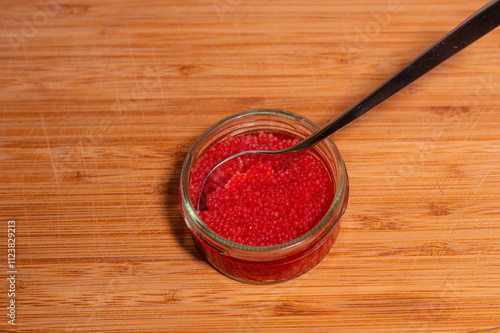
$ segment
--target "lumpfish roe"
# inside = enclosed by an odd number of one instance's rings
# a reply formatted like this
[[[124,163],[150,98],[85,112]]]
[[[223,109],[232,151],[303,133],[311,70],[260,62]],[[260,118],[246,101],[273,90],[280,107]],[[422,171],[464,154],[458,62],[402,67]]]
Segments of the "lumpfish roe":
[[[223,188],[219,188],[207,196],[207,210],[197,212],[203,221],[214,231],[223,237],[237,243],[253,246],[269,246],[285,243],[303,235],[317,224],[325,214],[331,204],[333,196],[333,184],[322,163],[307,151],[302,151],[290,163],[288,157],[276,156],[272,162],[268,160],[256,160],[245,173],[237,172]],[[282,149],[297,144],[298,139],[282,139],[270,133],[261,132],[257,135],[244,135],[232,137],[213,146],[198,159],[191,171],[190,195],[193,203],[197,201],[203,181],[210,170],[222,160],[238,152],[257,149],[268,150]],[[285,159],[280,166],[280,158]]]

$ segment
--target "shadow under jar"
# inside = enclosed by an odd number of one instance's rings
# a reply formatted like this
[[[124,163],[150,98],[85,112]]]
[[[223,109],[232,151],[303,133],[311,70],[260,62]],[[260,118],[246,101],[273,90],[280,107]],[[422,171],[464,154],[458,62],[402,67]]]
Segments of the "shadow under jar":
[[[229,136],[256,134],[262,131],[281,137],[302,139],[319,129],[317,125],[302,116],[286,111],[270,109],[259,109],[239,113],[225,118],[208,129],[192,146],[186,157],[182,168],[179,191],[181,210],[186,223],[193,235],[196,244],[209,263],[222,273],[232,278],[245,283],[263,284],[281,282],[299,276],[314,267],[326,256],[336,239],[340,230],[340,218],[346,209],[348,198],[348,176],[343,160],[336,146],[330,138],[323,140],[307,151],[312,154],[321,162],[333,184],[333,193],[331,203],[325,214],[314,227],[301,236],[283,244],[268,246],[250,246],[233,242],[221,236],[208,227],[199,216],[190,197],[190,172],[196,160],[213,145],[224,140]]]

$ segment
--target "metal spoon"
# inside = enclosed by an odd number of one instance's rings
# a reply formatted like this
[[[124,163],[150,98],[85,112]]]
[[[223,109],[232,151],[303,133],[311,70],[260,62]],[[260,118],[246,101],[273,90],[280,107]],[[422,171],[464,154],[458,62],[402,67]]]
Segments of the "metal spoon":
[[[324,139],[362,115],[417,79],[447,59],[474,42],[495,28],[500,24],[500,0],[492,0],[473,14],[431,47],[408,64],[369,94],[319,130],[295,145],[285,149],[272,151],[252,150],[243,152],[230,156],[215,166],[208,174],[204,180],[196,208],[200,210],[206,209],[206,196],[220,186],[224,186],[234,173],[249,163],[248,154],[283,154],[297,152],[305,149]]]

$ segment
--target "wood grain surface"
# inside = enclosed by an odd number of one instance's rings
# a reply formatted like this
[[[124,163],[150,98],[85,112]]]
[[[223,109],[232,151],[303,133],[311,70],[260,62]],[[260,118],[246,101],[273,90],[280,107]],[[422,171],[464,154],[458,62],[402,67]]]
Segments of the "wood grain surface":
[[[100,1],[89,0],[0,1],[0,234],[1,252],[0,329],[4,332],[179,332],[500,332],[500,29],[494,31],[333,136],[345,160],[350,177],[350,197],[339,238],[327,257],[312,271],[290,282],[269,286],[245,285],[224,277],[208,265],[199,254],[180,213],[177,192],[181,164],[192,143],[213,123],[236,112],[263,107],[285,109],[302,115],[323,126],[486,3],[474,0],[351,0],[347,1],[201,0]],[[15,326],[8,323],[9,290],[7,221],[16,220]]]

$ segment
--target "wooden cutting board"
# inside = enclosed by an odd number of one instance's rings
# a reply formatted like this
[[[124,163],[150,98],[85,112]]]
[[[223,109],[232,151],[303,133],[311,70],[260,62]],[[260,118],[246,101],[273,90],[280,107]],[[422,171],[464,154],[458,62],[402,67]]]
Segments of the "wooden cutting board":
[[[177,190],[182,161],[193,141],[215,122],[238,111],[266,107],[296,112],[322,125],[366,94],[484,4],[480,0],[284,1],[202,0],[137,1],[50,0],[0,1],[2,47],[0,51],[0,186],[1,256],[0,329],[4,332],[159,332],[163,331],[238,332],[500,332],[500,28],[494,31],[332,137],[345,159],[350,178],[350,197],[339,238],[327,257],[312,271],[290,282],[269,286],[244,285],[224,277],[209,266],[199,254],[179,210]],[[9,239],[15,239],[15,261],[8,262]],[[8,323],[11,299],[15,301],[15,326]],[[15,221],[15,234],[8,236],[9,221]],[[9,276],[14,275],[14,296],[11,292]]]

